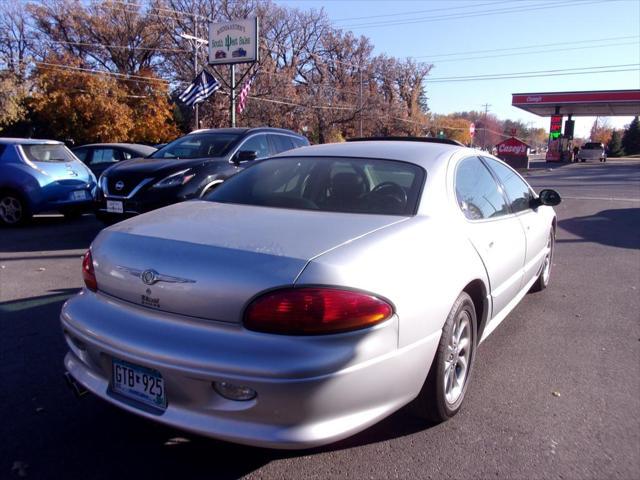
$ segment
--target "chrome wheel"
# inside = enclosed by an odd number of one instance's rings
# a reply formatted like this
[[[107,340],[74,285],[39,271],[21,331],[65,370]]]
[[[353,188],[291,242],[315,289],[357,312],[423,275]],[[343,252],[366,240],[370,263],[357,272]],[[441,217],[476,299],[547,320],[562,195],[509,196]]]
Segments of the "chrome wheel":
[[[472,336],[471,319],[469,313],[465,310],[461,310],[456,318],[447,345],[443,379],[445,396],[447,403],[454,404],[460,397],[463,391],[470,363],[472,343]]]
[[[21,201],[15,197],[6,195],[0,199],[0,219],[5,223],[11,225],[17,224],[22,220],[24,212],[23,211],[23,207]]]

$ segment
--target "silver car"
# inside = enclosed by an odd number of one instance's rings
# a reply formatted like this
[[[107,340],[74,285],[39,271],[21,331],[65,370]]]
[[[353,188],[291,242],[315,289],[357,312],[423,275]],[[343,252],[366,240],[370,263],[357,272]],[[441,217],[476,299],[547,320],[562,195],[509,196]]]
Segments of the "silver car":
[[[257,163],[230,179],[204,199],[173,205],[123,222],[102,231],[83,258],[84,289],[62,307],[61,323],[70,350],[63,361],[74,384],[128,411],[174,427],[238,443],[277,448],[304,448],[329,443],[359,432],[412,401],[417,414],[437,422],[445,420],[459,412],[472,371],[477,347],[503,320],[529,290],[542,290],[549,284],[556,226],[553,208],[561,199],[554,190],[543,190],[537,196],[520,175],[495,157],[448,141],[360,141],[301,148]]]

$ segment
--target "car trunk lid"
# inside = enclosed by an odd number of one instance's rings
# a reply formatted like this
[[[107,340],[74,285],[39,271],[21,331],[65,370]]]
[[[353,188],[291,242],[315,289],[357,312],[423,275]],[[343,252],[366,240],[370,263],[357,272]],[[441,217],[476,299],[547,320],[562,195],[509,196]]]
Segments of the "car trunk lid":
[[[264,290],[292,285],[311,259],[362,236],[401,221],[405,217],[321,212],[190,201],[168,207],[120,223],[104,231],[92,245],[99,291],[144,307],[184,315],[239,324],[248,301]]]

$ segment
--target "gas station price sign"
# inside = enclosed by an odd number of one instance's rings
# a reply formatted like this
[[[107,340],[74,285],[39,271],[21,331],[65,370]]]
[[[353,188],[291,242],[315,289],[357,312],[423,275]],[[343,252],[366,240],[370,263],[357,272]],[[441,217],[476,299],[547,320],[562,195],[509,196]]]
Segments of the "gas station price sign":
[[[555,115],[551,117],[550,131],[550,135],[551,139],[557,139],[561,137],[562,131],[562,123],[563,115]]]

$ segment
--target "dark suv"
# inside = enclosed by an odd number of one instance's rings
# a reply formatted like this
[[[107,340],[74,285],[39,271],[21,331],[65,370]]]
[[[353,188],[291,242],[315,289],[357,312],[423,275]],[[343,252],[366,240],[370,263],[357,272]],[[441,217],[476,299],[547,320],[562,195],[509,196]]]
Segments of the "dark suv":
[[[148,157],[123,161],[106,170],[100,177],[99,182],[97,216],[110,224],[121,219],[192,198],[200,198],[225,180],[243,169],[252,161],[309,144],[306,138],[292,131],[265,127],[261,128],[236,128],[197,130],[168,144]]]

